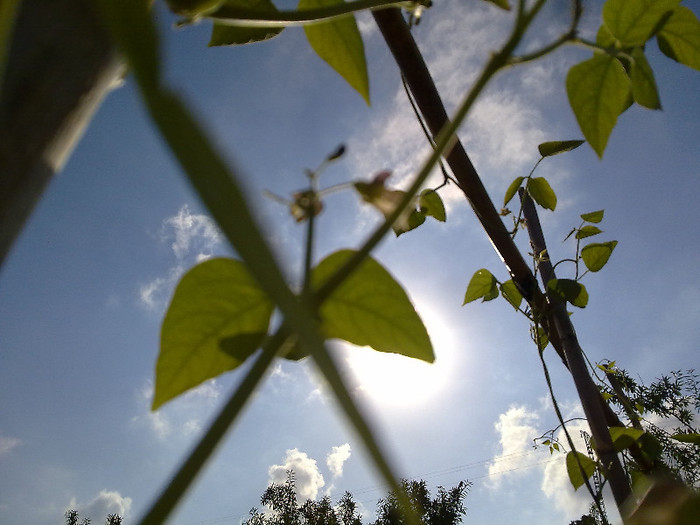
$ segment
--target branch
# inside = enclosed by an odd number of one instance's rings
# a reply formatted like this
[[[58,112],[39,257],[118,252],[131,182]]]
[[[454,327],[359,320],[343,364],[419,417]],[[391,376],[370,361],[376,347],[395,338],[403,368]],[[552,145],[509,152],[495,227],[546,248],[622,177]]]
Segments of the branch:
[[[0,191],[0,265],[7,255],[11,246],[53,175],[62,168],[102,100],[115,84],[122,71],[122,65],[106,31],[100,23],[91,0],[24,0],[19,7],[2,85],[0,91]]]
[[[547,311],[547,316],[551,325],[560,336],[563,351],[583,408],[596,444],[596,451],[602,464],[604,473],[609,482],[619,510],[631,494],[630,486],[619,458],[614,449],[606,420],[606,415],[602,405],[600,393],[589,375],[580,345],[566,309],[566,303],[554,294],[548,293],[548,302],[550,306]],[[546,244],[534,203],[527,193],[522,188],[519,193],[522,201],[523,212],[533,249],[537,254],[547,250]],[[539,258],[538,267],[543,285],[546,291],[548,282],[556,277],[550,258]]]

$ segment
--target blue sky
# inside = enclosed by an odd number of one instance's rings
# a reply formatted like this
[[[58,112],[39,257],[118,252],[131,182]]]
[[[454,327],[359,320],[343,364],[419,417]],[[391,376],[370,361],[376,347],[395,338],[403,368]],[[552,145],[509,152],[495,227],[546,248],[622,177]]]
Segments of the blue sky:
[[[231,254],[149,122],[130,78],[107,98],[62,173],[52,182],[0,272],[0,523],[54,525],[70,506],[99,524],[109,511],[126,514],[126,524],[136,521],[243,373],[229,373],[171,402],[154,414],[149,411],[161,318],[179,274],[205,257]],[[452,189],[443,194],[448,210],[447,224],[429,221],[416,232],[385,240],[374,255],[403,283],[432,335],[438,361],[432,366],[356,348],[336,347],[360,403],[367,409],[402,476],[426,479],[431,487],[473,480],[465,523],[568,523],[587,509],[586,497],[569,489],[560,457],[532,447],[532,439],[556,425],[535,349],[529,341],[527,324],[504,301],[460,306],[472,272],[486,266],[504,281],[506,273],[465,201]],[[573,315],[583,347],[592,361],[608,358],[647,381],[669,370],[697,367],[700,307],[700,233],[697,227],[697,198],[700,193],[700,79],[696,73],[664,58],[652,43],[649,47],[664,108],[660,113],[633,107],[621,117],[601,162],[587,146],[543,163],[537,174],[547,177],[560,199],[555,213],[541,212],[553,258],[569,257],[573,246],[560,243],[582,213],[605,208],[604,239],[620,241],[606,269],[585,279],[591,298],[588,308]],[[427,148],[404,95],[392,60],[369,16],[359,17],[368,52],[372,108],[311,52],[300,29],[291,29],[269,42],[241,48],[206,49],[208,24],[175,31],[172,17],[156,6],[169,80],[198,112],[223,153],[246,174],[245,185],[270,242],[293,280],[299,277],[302,231],[282,206],[263,196],[264,189],[283,196],[305,185],[304,168],[313,168],[342,142],[349,153],[322,176],[322,186],[368,177],[387,168],[398,185],[419,168]],[[384,491],[360,444],[307,363],[279,363],[171,522],[176,525],[240,523],[270,481],[293,465],[304,495],[339,497],[348,489],[370,514]],[[512,178],[527,174],[536,160],[538,142],[581,138],[562,88],[567,68],[590,53],[575,48],[495,78],[460,134],[494,200],[498,203]],[[509,16],[484,3],[440,0],[414,31],[449,108],[453,108],[507,28]],[[319,223],[318,258],[342,247],[357,246],[379,216],[348,192],[329,196]],[[572,387],[556,357],[548,356],[557,394],[569,415],[580,413]],[[532,40],[540,43],[566,26],[567,11],[553,6]],[[583,29],[594,32],[600,11],[597,3],[586,10]],[[698,14],[700,3],[685,2]]]

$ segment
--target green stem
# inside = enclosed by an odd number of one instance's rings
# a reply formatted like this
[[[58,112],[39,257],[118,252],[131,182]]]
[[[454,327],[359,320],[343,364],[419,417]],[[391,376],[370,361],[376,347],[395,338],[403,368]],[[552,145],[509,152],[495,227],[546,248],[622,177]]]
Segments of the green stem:
[[[411,2],[392,0],[356,0],[356,1],[308,9],[284,11],[275,11],[243,8],[226,2],[213,12],[203,15],[219,23],[227,25],[253,27],[281,27],[305,25],[324,23],[348,16],[360,11],[401,7],[409,5],[421,5],[427,8],[429,1]]]
[[[517,24],[515,29],[506,43],[498,53],[493,54],[470,90],[451,119],[446,122],[443,128],[435,138],[435,145],[429,156],[418,173],[401,201],[396,208],[344,265],[335,272],[315,293],[315,300],[319,302],[327,298],[338,285],[351,273],[355,270],[383,238],[417,193],[435,166],[446,152],[452,148],[457,140],[457,131],[462,124],[477,99],[488,83],[498,71],[507,65],[508,58],[518,43],[522,32]]]
[[[538,343],[538,351],[546,381],[556,415],[564,432],[571,451],[574,452],[574,457],[578,466],[585,484],[598,509],[601,513],[601,517],[605,515],[600,502],[600,497],[593,489],[586,475],[577,453],[573,440],[568,430],[554,393],[550,375],[543,355],[543,351],[539,349]]]
[[[264,376],[268,368],[276,355],[280,354],[288,338],[288,332],[283,326],[272,336],[266,340],[262,352],[210,426],[206,432],[142,519],[139,525],[157,525],[165,522],[168,517],[182,498],[192,482],[204,466],[244,407],[247,401]]]

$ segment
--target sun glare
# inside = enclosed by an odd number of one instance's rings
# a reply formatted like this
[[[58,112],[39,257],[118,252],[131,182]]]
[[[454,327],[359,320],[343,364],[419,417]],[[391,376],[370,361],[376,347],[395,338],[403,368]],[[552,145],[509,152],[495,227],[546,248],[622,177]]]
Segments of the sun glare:
[[[413,405],[428,401],[448,385],[451,375],[451,363],[454,359],[454,343],[447,328],[432,310],[418,309],[421,317],[428,330],[437,360],[433,364],[395,354],[377,352],[367,348],[352,348],[347,354],[348,363],[354,374],[358,389],[374,402],[395,406]]]

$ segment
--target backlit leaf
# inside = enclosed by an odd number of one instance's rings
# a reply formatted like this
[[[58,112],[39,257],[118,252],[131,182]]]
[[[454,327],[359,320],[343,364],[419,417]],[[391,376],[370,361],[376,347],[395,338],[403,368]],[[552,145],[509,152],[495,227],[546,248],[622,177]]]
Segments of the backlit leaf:
[[[540,177],[528,179],[527,188],[528,192],[535,202],[536,202],[541,206],[547,209],[554,211],[556,207],[557,201],[556,195],[545,178]]]
[[[160,350],[156,366],[155,388],[153,409],[207,380],[239,366],[260,344],[267,331],[273,306],[267,295],[261,290],[243,263],[232,259],[217,258],[206,261],[194,267],[184,275],[177,287],[162,324]],[[226,341],[223,352],[220,344],[222,340]]]
[[[570,480],[575,490],[581,487],[590,476],[592,476],[596,468],[596,463],[587,456],[579,452],[570,451],[566,457],[567,472]]]
[[[700,22],[694,13],[686,7],[679,6],[657,34],[657,42],[662,52],[672,59],[696,70],[700,70]]]
[[[666,16],[678,6],[681,0],[607,0],[603,8],[603,21],[611,34],[625,46],[640,46],[653,36]]]
[[[509,186],[505,194],[504,201],[504,207],[508,204],[520,187],[525,177],[520,176],[515,179],[512,182]]]
[[[365,100],[369,106],[370,101],[369,90],[369,82],[363,42],[354,17],[348,16],[334,21],[304,26],[304,31],[311,46],[317,54],[342,76]],[[344,0],[300,0],[298,6],[299,10],[330,6],[342,4]]]
[[[483,297],[483,301],[488,301],[496,298],[498,295],[497,281],[493,275],[487,269],[480,269],[473,275],[468,285],[464,300],[463,305]]]
[[[553,141],[541,143],[538,147],[539,154],[543,157],[547,157],[570,151],[577,148],[586,141],[580,140],[568,140],[566,141]]]
[[[520,292],[512,279],[505,282],[501,285],[501,293],[506,300],[517,310],[520,306],[522,302],[523,298]]]
[[[319,311],[321,319],[321,333],[328,338],[338,338],[359,346],[369,346],[377,351],[395,353],[429,362],[434,362],[434,354],[427,330],[402,286],[376,261],[369,256],[323,303]],[[316,287],[327,280],[354,253],[350,250],[341,250],[326,257],[312,272],[312,283]]]
[[[547,289],[561,298],[580,308],[585,308],[588,302],[589,296],[584,286],[580,283],[571,279],[551,279],[547,284]]]
[[[643,50],[639,46],[633,49],[631,54],[634,60],[631,66],[631,70],[630,74],[632,93],[635,102],[649,109],[661,109],[657,86],[652,69],[647,60]]]
[[[584,221],[594,223],[600,223],[604,216],[604,210],[600,210],[579,215]]]
[[[587,225],[577,230],[575,237],[578,239],[582,239],[588,237],[596,235],[603,232],[597,226]]]
[[[581,251],[581,257],[589,271],[596,272],[603,268],[608,261],[617,244],[617,241],[610,241],[605,243],[592,243],[584,247]]]
[[[628,427],[609,427],[612,442],[615,450],[619,452],[632,446],[641,438],[645,431],[639,429]]]
[[[237,26],[220,23],[215,20],[213,25],[212,34],[208,46],[240,45],[267,40],[277,36],[284,28],[280,27],[274,28]],[[262,12],[278,13],[278,11],[275,5],[269,0],[236,0],[236,7],[249,8]]]
[[[420,193],[419,202],[419,209],[425,214],[434,217],[437,221],[446,222],[446,214],[444,205],[442,199],[436,191],[432,189],[425,189]]]
[[[686,443],[691,443],[696,445],[700,445],[700,434],[696,433],[678,433],[671,436],[675,440]]]
[[[599,157],[603,155],[608,139],[616,123],[618,117],[625,108],[630,91],[630,80],[623,67],[618,60],[610,56],[602,54],[597,54],[592,58],[570,68],[566,81],[566,87],[570,105],[576,117],[584,136]]]

